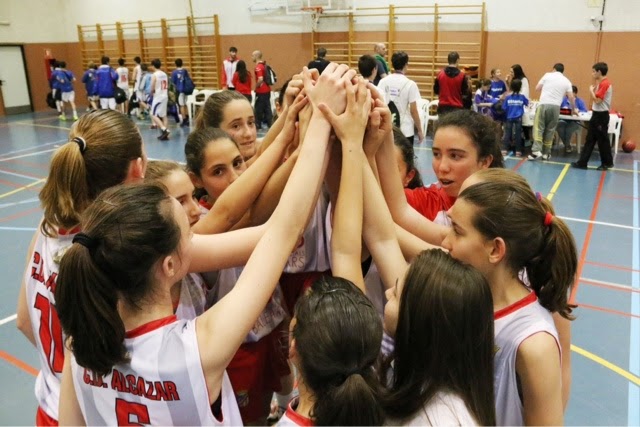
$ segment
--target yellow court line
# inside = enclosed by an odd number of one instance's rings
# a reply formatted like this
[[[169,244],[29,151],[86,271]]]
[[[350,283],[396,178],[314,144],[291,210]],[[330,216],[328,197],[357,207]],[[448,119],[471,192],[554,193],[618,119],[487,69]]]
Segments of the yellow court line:
[[[12,123],[12,124],[28,126],[39,127],[50,128],[66,130],[70,130],[72,128],[68,127],[58,126],[37,124],[25,122],[14,122],[16,123]]]
[[[566,175],[570,165],[566,163],[562,171],[558,177],[549,193],[546,198],[550,201],[552,200],[558,189],[561,183]]]
[[[36,181],[21,187],[2,194],[0,194],[0,199],[4,198],[17,193],[24,190],[42,183],[47,179],[43,178]]]
[[[614,364],[590,352],[572,344],[571,346],[571,350],[601,365],[609,369],[633,383],[640,386],[640,377],[637,376]]]

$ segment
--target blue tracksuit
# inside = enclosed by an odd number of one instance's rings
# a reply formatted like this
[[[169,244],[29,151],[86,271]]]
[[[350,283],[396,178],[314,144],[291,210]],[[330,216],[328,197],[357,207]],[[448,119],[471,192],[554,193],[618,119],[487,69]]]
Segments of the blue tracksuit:
[[[114,69],[107,65],[101,65],[96,71],[96,79],[95,84],[97,87],[97,93],[100,98],[115,98],[115,85],[118,79],[118,76]]]

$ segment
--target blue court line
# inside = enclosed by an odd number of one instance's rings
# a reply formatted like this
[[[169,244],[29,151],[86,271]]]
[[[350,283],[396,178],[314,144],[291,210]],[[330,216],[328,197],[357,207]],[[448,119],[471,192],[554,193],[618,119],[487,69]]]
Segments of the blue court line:
[[[640,320],[636,317],[631,317],[630,322],[630,344],[629,371],[636,375],[640,375]],[[640,425],[640,387],[635,384],[629,383],[628,418],[628,426],[636,426]],[[636,228],[633,232],[632,265],[632,289],[640,289],[640,274],[638,270],[640,267],[640,232]],[[638,171],[638,162],[636,159],[633,164],[634,177],[633,186],[633,223],[634,227],[638,227],[640,221],[638,196],[640,191],[637,173]],[[640,294],[633,292],[631,296],[631,314],[640,315]]]
[[[0,231],[34,231],[37,229],[33,227],[14,227],[4,226],[0,226]]]

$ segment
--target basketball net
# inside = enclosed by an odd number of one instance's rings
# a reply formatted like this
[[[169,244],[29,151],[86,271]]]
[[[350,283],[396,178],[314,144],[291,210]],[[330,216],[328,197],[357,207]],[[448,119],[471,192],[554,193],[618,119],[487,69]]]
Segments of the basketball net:
[[[323,8],[319,6],[315,6],[317,7],[304,7],[300,9],[305,13],[310,16],[311,20],[311,28],[314,32],[317,30],[320,17],[323,12]]]

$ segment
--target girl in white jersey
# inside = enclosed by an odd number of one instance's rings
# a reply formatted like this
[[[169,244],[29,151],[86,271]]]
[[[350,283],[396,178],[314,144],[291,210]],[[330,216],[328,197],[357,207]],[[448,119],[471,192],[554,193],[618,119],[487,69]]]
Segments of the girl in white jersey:
[[[551,313],[557,313],[567,319],[572,319],[567,294],[574,281],[577,267],[577,253],[574,240],[566,224],[552,214],[552,209],[545,199],[539,200],[523,179],[515,179],[515,172],[503,171],[514,178],[476,183],[465,188],[449,213],[454,226],[442,244],[453,256],[478,268],[488,280],[493,294],[496,343],[495,372],[496,418],[498,425],[518,425],[561,424],[563,419],[562,374],[561,370],[562,354],[559,340]],[[524,284],[520,274],[524,269],[530,288]]]
[[[158,183],[165,187],[168,195],[178,200],[187,215],[191,228],[200,220],[200,208],[194,196],[194,187],[187,173],[178,163],[171,161],[155,161],[149,161],[145,178],[146,182]],[[172,287],[171,295],[175,313],[179,319],[193,319],[204,312],[210,295],[210,288],[205,282],[202,276],[197,273],[190,273]]]
[[[84,115],[71,129],[68,142],[56,151],[52,159],[48,178],[39,196],[44,212],[42,223],[32,242],[17,309],[17,323],[19,328],[37,348],[40,357],[41,369],[36,380],[36,396],[38,403],[37,425],[57,425],[61,377],[64,358],[63,345],[65,338],[60,327],[54,293],[56,286],[60,259],[71,244],[72,237],[79,231],[80,215],[91,201],[103,190],[119,183],[140,180],[144,173],[146,162],[141,135],[134,124],[121,114],[110,110],[99,110]]]
[[[391,375],[391,382],[380,404],[393,419],[392,423],[441,424],[445,425],[475,423],[494,424],[492,389],[492,358],[491,299],[487,284],[480,276],[437,253],[421,254],[408,266],[400,249],[395,226],[373,173],[362,152],[350,153],[343,148],[343,156],[351,156],[343,165],[360,165],[361,181],[355,183],[355,191],[348,196],[354,205],[361,198],[364,203],[364,238],[388,290],[384,321],[386,332],[393,337],[398,332],[399,343],[392,354],[397,375]],[[368,131],[379,136],[366,142],[375,144],[392,137],[390,112],[381,101],[376,101]],[[355,177],[347,177],[343,168],[339,198],[344,195],[344,181],[353,182]],[[446,324],[436,313],[454,312],[455,318]],[[456,343],[449,348],[431,347],[436,341]],[[467,332],[475,338],[462,340],[458,338]],[[425,313],[424,305],[439,307]],[[338,127],[334,124],[337,134],[343,140]],[[383,373],[383,383],[389,382]],[[336,248],[332,245],[332,259]],[[403,299],[398,306],[400,294]]]
[[[60,283],[56,291],[62,326],[72,338],[69,345],[74,355],[73,367],[67,358],[62,389],[61,421],[72,424],[116,424],[119,416],[125,422],[168,424],[239,423],[230,413],[224,414],[224,408],[230,409],[229,387],[224,378],[224,369],[253,324],[272,293],[280,273],[310,214],[318,194],[328,151],[330,126],[319,113],[314,113],[309,126],[308,138],[302,146],[299,159],[277,207],[234,289],[224,298],[194,321],[173,321],[169,289],[201,255],[211,258],[213,247],[191,250],[187,217],[177,202],[167,198],[162,190],[152,186],[123,188],[103,193],[83,219],[84,233],[63,258]],[[307,83],[307,95],[315,106],[323,102],[338,114],[345,109],[344,88],[356,74],[345,65],[332,64],[315,85]],[[208,407],[222,395],[223,420],[215,419]]]
[[[362,192],[362,170],[363,164],[362,143],[371,103],[365,81],[361,80],[358,85],[347,89],[348,106],[344,114],[337,116],[323,108],[341,142],[343,165],[334,218],[334,227],[331,248],[334,278],[326,277],[314,282],[309,291],[298,300],[290,329],[290,356],[300,375],[298,386],[300,393],[299,398],[291,402],[278,426],[305,425],[380,425],[384,417],[378,402],[379,388],[373,365],[378,357],[382,335],[382,325],[375,309],[364,293],[364,283],[360,264],[363,205]]]

